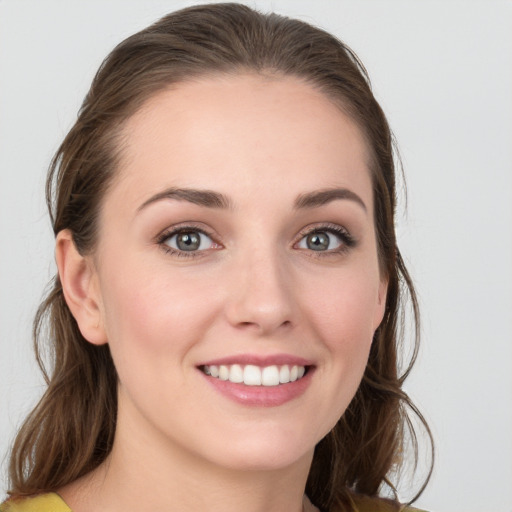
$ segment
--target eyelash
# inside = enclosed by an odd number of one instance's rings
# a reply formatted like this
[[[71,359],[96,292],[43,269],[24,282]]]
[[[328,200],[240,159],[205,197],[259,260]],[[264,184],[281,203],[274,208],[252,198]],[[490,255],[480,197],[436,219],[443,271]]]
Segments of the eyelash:
[[[167,241],[174,236],[183,233],[192,232],[199,233],[206,236],[212,240],[214,244],[219,245],[214,240],[214,235],[203,228],[193,224],[189,224],[185,225],[175,226],[162,232],[156,239],[156,243],[160,246],[165,253],[182,258],[194,258],[201,257],[207,250],[195,251],[183,251],[175,249],[166,244]]]
[[[300,231],[296,241],[294,242],[293,247],[295,247],[307,236],[317,233],[323,233],[334,234],[340,241],[340,246],[339,248],[322,251],[317,251],[305,249],[298,249],[308,252],[310,256],[318,258],[344,254],[357,245],[357,242],[351,234],[344,228],[335,224],[327,223],[304,229]],[[213,243],[221,247],[221,245],[216,243],[214,239],[215,235],[202,227],[192,224],[187,224],[173,227],[164,231],[155,239],[156,243],[168,254],[182,258],[195,258],[203,256],[208,250],[187,251],[183,251],[172,248],[166,242],[172,237],[181,233],[194,232],[204,235],[211,239]]]
[[[334,249],[323,251],[318,251],[303,249],[312,257],[316,257],[318,258],[344,254],[357,245],[356,239],[344,228],[336,224],[327,223],[306,228],[300,231],[298,239],[294,244],[294,247],[301,242],[307,236],[317,233],[323,233],[334,234],[340,241],[340,247]]]

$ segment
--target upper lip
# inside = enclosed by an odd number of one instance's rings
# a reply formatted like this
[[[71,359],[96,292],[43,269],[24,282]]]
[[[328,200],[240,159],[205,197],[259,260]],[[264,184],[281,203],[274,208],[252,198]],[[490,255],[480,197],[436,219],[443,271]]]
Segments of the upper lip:
[[[261,367],[265,367],[275,365],[279,366],[282,365],[312,366],[312,361],[301,357],[281,353],[283,354],[265,355],[258,355],[246,354],[234,355],[201,362],[198,366],[227,365],[239,364],[242,365],[252,365]]]

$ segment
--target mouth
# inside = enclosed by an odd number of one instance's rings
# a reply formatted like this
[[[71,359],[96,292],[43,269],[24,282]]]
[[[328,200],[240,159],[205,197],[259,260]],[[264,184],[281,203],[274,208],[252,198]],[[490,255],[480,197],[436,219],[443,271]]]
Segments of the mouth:
[[[222,381],[227,381],[237,384],[243,384],[247,386],[275,387],[285,385],[302,379],[310,370],[310,366],[294,365],[285,364],[281,365],[258,366],[250,364],[244,365],[242,364],[218,365],[203,365],[198,368],[206,375]]]

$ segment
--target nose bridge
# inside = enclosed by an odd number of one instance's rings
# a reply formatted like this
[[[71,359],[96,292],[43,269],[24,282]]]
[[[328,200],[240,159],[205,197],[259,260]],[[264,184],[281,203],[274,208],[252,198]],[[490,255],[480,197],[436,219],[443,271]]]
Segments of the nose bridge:
[[[263,334],[269,333],[282,326],[291,325],[293,321],[294,302],[288,267],[286,261],[285,251],[274,245],[258,244],[257,247],[251,246],[240,252],[236,259],[232,292],[227,310],[229,320],[234,326],[252,328]]]

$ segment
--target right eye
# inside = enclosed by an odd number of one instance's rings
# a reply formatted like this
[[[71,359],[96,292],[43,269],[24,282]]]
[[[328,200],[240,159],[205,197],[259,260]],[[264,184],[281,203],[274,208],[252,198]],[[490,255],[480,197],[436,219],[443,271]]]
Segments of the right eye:
[[[309,233],[300,240],[297,246],[302,249],[308,249],[317,252],[335,251],[342,246],[343,243],[339,234],[325,229],[326,230],[313,231]]]
[[[171,252],[178,253],[190,253],[199,252],[218,247],[207,234],[197,229],[182,229],[165,233],[158,242]]]

